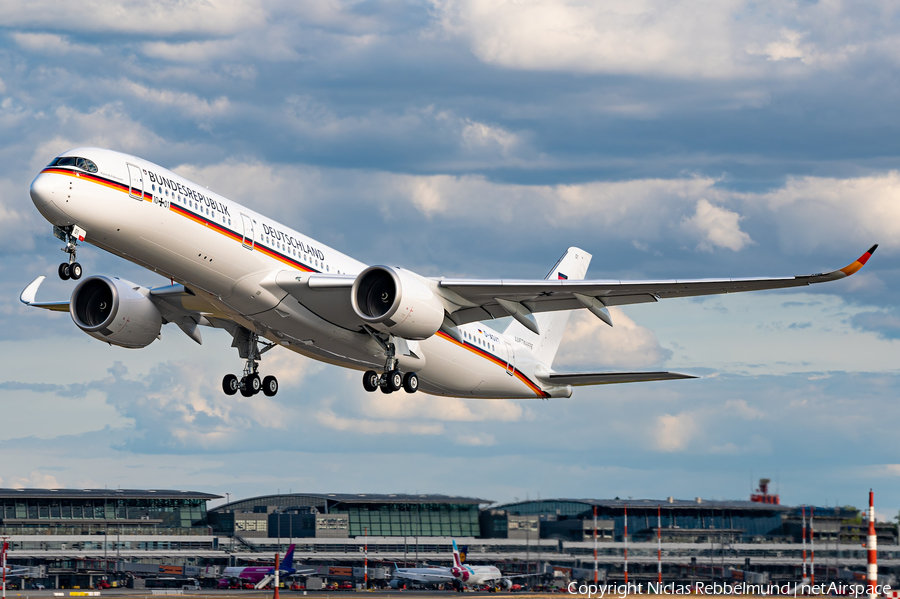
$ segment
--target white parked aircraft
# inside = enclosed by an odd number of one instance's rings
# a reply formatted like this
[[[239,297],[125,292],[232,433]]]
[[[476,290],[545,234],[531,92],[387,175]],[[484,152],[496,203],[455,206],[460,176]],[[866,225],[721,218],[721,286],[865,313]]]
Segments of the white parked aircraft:
[[[31,183],[31,199],[65,245],[70,260],[58,267],[61,278],[81,279],[83,267],[75,260],[78,243],[87,242],[169,278],[173,284],[150,289],[115,277],[91,276],[79,282],[68,301],[36,302],[36,295],[44,276],[38,277],[22,292],[21,301],[31,306],[69,312],[77,327],[99,340],[127,348],[144,348],[158,338],[163,324],[172,323],[201,344],[200,325],[228,330],[245,365],[242,377],[229,374],[222,380],[225,394],[275,394],[279,386],[274,376],[259,377],[260,354],[278,345],[318,360],[364,371],[363,384],[368,391],[422,391],[438,395],[489,398],[570,397],[573,386],[693,378],[673,372],[559,373],[551,369],[570,311],[584,308],[612,326],[607,307],[649,302],[661,299],[802,286],[844,278],[861,269],[877,245],[847,267],[827,273],[780,278],[641,281],[583,280],[592,255],[571,247],[542,280],[426,278],[398,266],[369,266],[146,160],[106,149],[81,148],[62,153]],[[494,330],[487,322],[507,315],[514,319],[501,331]]]
[[[529,575],[515,575],[511,576],[503,575],[496,566],[487,566],[469,565],[462,562],[455,540],[453,540],[453,566],[450,570],[456,582],[457,589],[462,591],[462,587],[490,585],[491,587],[498,586],[504,589],[512,588],[512,578],[523,578]]]
[[[402,583],[413,582],[423,584],[435,584],[452,583],[455,579],[449,567],[443,567],[433,566],[418,568],[401,568],[395,566],[392,578],[389,584],[393,588],[399,588]]]

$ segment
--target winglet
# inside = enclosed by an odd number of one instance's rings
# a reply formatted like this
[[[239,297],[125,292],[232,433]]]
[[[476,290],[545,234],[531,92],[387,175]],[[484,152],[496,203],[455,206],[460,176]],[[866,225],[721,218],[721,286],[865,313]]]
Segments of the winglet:
[[[847,276],[854,274],[862,268],[877,248],[879,244],[875,244],[859,258],[854,262],[839,270]]]
[[[41,274],[24,289],[20,295],[20,301],[29,306],[36,307],[56,311],[69,312],[69,301],[57,302],[35,302],[37,292],[46,277]]]
[[[44,275],[39,276],[23,290],[20,296],[20,301],[25,304],[28,305],[35,303],[36,295],[39,288],[45,279]]]

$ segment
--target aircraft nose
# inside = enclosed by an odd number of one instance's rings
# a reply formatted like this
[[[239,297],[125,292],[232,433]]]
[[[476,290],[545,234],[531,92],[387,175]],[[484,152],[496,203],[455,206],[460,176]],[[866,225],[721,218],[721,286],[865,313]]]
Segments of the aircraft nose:
[[[37,176],[31,185],[30,194],[33,202],[39,209],[44,207],[53,202],[55,188],[57,187],[51,177],[43,173]]]

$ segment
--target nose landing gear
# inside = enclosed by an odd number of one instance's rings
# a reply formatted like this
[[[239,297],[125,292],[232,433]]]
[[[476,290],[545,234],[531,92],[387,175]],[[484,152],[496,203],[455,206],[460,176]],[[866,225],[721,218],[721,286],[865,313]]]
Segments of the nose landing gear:
[[[222,387],[225,395],[234,395],[239,391],[243,397],[250,397],[262,391],[265,395],[271,397],[276,395],[279,386],[276,377],[269,375],[264,378],[260,377],[257,371],[261,354],[273,348],[275,344],[265,343],[263,349],[259,350],[259,335],[240,326],[235,332],[232,346],[238,348],[239,356],[247,361],[242,376],[239,380],[235,374],[228,374],[223,378]]]
[[[54,236],[66,243],[66,247],[60,249],[70,255],[67,262],[61,263],[58,268],[58,275],[63,280],[71,279],[76,280],[80,279],[83,273],[82,266],[76,260],[76,248],[78,241],[84,239],[85,231],[74,225],[64,227],[53,226],[53,230]]]
[[[385,349],[386,360],[383,374],[379,375],[375,370],[366,371],[363,376],[363,387],[368,392],[374,392],[377,388],[387,395],[403,388],[407,393],[415,393],[418,389],[419,384],[418,377],[415,372],[402,373],[399,369],[399,362],[396,358],[396,347],[390,337],[387,342],[367,328],[367,332]]]

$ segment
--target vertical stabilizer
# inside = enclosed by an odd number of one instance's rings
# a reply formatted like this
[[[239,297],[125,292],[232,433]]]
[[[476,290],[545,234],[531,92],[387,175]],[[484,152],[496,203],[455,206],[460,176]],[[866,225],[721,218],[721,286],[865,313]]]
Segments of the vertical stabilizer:
[[[462,567],[462,562],[460,558],[460,554],[455,540],[452,541],[454,566],[458,567]]]
[[[551,366],[560,345],[571,310],[537,313],[533,315],[541,335],[534,333],[518,322],[513,320],[505,331],[505,335],[509,337],[519,337],[533,344],[533,352],[537,358],[547,366]],[[546,276],[545,280],[584,280],[592,257],[588,252],[576,247],[570,247]]]
[[[291,544],[283,559],[280,570],[287,571],[293,569],[293,560],[295,545]]]

